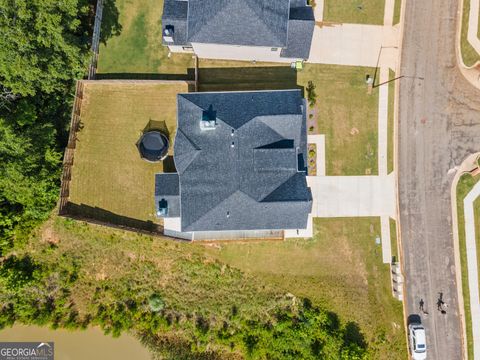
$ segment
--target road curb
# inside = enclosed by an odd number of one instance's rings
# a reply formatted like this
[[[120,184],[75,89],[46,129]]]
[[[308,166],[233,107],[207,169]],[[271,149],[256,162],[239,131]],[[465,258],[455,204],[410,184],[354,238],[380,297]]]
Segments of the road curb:
[[[468,360],[468,351],[466,337],[466,328],[465,313],[463,293],[463,286],[461,274],[462,274],[462,267],[460,255],[460,251],[457,206],[457,188],[458,182],[462,175],[467,174],[470,169],[467,164],[471,164],[479,158],[480,152],[478,152],[468,156],[459,167],[452,182],[451,191],[452,222],[452,228],[454,244],[454,255],[457,286],[457,293],[460,318],[462,326],[462,332],[461,336],[463,348],[463,358]]]

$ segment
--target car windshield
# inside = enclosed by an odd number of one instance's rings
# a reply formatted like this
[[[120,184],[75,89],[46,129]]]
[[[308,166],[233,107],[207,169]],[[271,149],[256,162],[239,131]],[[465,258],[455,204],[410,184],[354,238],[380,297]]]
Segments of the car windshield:
[[[418,352],[424,352],[425,350],[425,345],[423,344],[417,344],[417,348]]]

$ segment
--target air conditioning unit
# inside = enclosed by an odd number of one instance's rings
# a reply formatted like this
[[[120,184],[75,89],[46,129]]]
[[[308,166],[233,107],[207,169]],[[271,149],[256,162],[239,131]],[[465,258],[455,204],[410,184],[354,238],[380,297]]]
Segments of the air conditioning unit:
[[[174,27],[169,25],[167,25],[164,30],[163,33],[163,37],[164,41],[168,43],[169,42],[173,43],[174,41],[173,37],[174,35]]]

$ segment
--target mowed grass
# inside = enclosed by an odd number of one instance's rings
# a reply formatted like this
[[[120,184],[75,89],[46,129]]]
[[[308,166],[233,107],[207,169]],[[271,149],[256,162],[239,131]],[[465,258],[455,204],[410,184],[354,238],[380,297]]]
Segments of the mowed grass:
[[[391,285],[388,265],[382,263],[381,247],[375,244],[375,237],[380,234],[380,218],[348,218],[322,219],[314,218],[315,234],[313,240],[293,239],[282,242],[222,243],[208,248],[210,253],[221,261],[241,270],[254,277],[274,285],[283,291],[306,297],[338,314],[340,318],[356,321],[365,334],[365,339],[368,343],[372,359],[405,359],[405,341],[403,329],[403,321],[402,304],[391,296]]]
[[[131,74],[133,78],[139,74],[187,74],[187,69],[195,67],[191,54],[173,54],[168,58],[168,48],[162,45],[162,29],[161,20],[163,8],[163,0],[111,0],[112,7],[116,7],[117,11],[110,11],[104,14],[104,22],[119,22],[121,30],[118,35],[114,35],[109,38],[100,46],[97,72],[101,74],[109,73],[120,74]]]
[[[463,61],[466,66],[473,66],[478,61],[480,61],[480,56],[472,46],[469,42],[467,38],[470,7],[470,0],[463,0],[462,26],[461,31],[461,40],[460,45],[461,49],[461,53]]]
[[[303,72],[298,73],[298,83],[303,86],[307,86],[308,81],[312,81],[316,87],[317,100],[315,107],[315,113],[317,117],[319,133],[326,135],[326,175],[373,175],[378,174],[378,91],[374,91],[372,95],[368,95],[364,79],[367,74],[373,75],[373,68],[330,65],[312,65],[308,64]]]
[[[394,8],[393,25],[400,23],[401,17],[401,11],[402,1],[400,0],[393,0],[395,1]]]
[[[470,303],[470,295],[468,281],[467,256],[466,248],[465,227],[464,208],[463,201],[464,199],[476,183],[480,180],[480,175],[475,178],[468,174],[464,174],[459,180],[457,187],[457,209],[458,231],[460,253],[461,265],[462,269],[461,274],[465,316],[466,330],[466,337],[468,354],[468,358],[473,358],[473,346],[472,323]],[[477,255],[480,245],[480,240],[479,236],[480,232],[477,232]],[[478,220],[476,223],[476,230],[479,230]],[[477,215],[480,210],[476,207]],[[479,205],[477,200],[475,206]]]
[[[75,151],[70,190],[70,202],[94,211],[132,219],[155,222],[154,209],[154,174],[163,171],[163,163],[149,163],[141,159],[136,144],[145,128],[152,122],[163,123],[168,129],[171,141],[173,141],[176,127],[176,93],[189,91],[185,82],[176,82],[167,84],[155,82],[151,83],[131,83],[97,82],[86,84],[81,112],[81,129],[78,133],[77,147]]]
[[[298,88],[304,90],[310,80],[314,83],[317,97],[315,112],[318,122],[319,133],[326,135],[326,175],[374,175],[378,173],[378,91],[374,91],[372,95],[368,95],[364,79],[367,74],[373,75],[374,68],[333,65],[315,64],[306,64],[303,71],[296,72],[283,64],[264,64],[260,63],[223,61],[217,62],[200,60],[199,71],[200,91],[228,91],[282,89],[291,89]]]
[[[384,18],[385,0],[325,0],[324,7],[324,16],[323,20],[329,22],[366,24],[383,25]]]
[[[389,218],[390,233],[391,241],[391,247],[392,261],[397,262],[399,262],[398,249],[398,244],[397,229],[396,220]]]

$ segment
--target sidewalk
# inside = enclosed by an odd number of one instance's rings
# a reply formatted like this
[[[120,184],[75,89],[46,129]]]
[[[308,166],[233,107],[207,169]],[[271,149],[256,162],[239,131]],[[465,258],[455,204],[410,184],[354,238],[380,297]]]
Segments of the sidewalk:
[[[475,224],[474,210],[473,203],[480,195],[480,183],[477,183],[465,198],[464,203],[465,229],[467,261],[468,277],[470,300],[471,317],[474,354],[474,359],[480,359],[480,298],[478,276],[478,269]]]
[[[478,36],[479,22],[480,0],[470,0],[470,6],[467,39],[468,41],[476,51],[480,55],[480,40]]]

